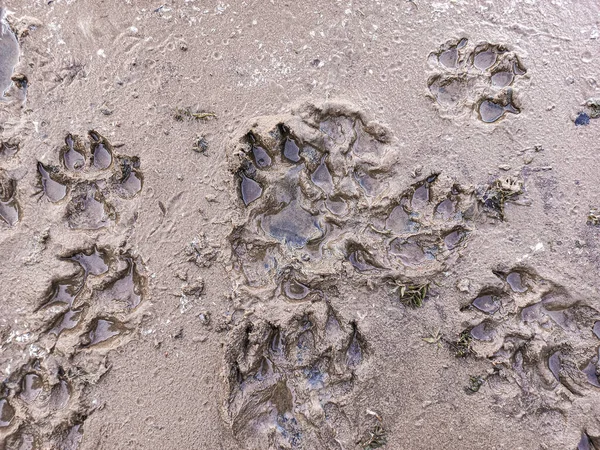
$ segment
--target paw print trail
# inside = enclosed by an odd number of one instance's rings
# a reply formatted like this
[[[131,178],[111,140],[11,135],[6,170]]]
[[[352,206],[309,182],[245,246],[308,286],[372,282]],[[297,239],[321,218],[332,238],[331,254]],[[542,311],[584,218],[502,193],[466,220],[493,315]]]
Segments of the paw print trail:
[[[96,408],[83,394],[87,385],[98,381],[109,369],[106,358],[108,352],[129,341],[135,335],[144,306],[141,302],[147,291],[147,278],[140,258],[126,252],[94,247],[72,253],[60,259],[73,265],[73,271],[70,275],[56,279],[51,283],[45,296],[31,318],[35,330],[14,338],[13,345],[22,348],[20,359],[11,359],[10,371],[4,371],[3,390],[0,394],[1,417],[0,426],[0,438],[5,439],[7,449],[34,448],[38,449],[76,448],[83,437],[84,421]]]
[[[366,118],[357,108],[343,104],[327,104],[320,106],[307,105],[294,114],[253,119],[234,142],[228,163],[235,183],[235,201],[239,208],[239,218],[228,238],[231,249],[235,295],[240,307],[247,311],[243,318],[233,322],[225,349],[223,417],[237,438],[251,448],[336,448],[354,445],[361,437],[349,406],[367,372],[371,349],[358,321],[349,319],[340,307],[342,289],[360,290],[365,283],[380,287],[381,297],[398,300],[407,293],[401,286],[418,286],[423,298],[427,295],[426,282],[439,275],[460,253],[478,216],[485,211],[473,188],[465,188],[441,171],[410,182],[390,130]]]
[[[6,358],[0,358],[3,376],[0,394],[0,440],[7,449],[33,448],[37,449],[78,448],[83,438],[86,418],[97,408],[86,396],[86,388],[95,383],[111,368],[106,358],[109,352],[129,341],[139,328],[147,294],[147,277],[142,259],[131,250],[120,247],[87,245],[58,258],[57,264],[67,269],[51,281],[46,293],[29,311],[19,330],[16,326],[4,344]],[[62,216],[56,220],[66,224],[66,229],[80,240],[79,229],[97,238],[106,233],[118,233],[116,226],[125,214],[135,213],[138,197],[144,186],[139,157],[119,154],[106,138],[92,129],[88,134],[88,144],[77,135],[67,134],[64,145],[47,161],[39,161],[36,166],[39,185],[39,201],[48,202],[50,208],[62,209]],[[19,206],[15,180],[4,171],[0,171],[0,218],[9,226],[16,226],[23,213]],[[118,230],[128,226],[126,220]],[[6,157],[13,156],[17,149]]]
[[[330,111],[316,110],[307,122],[297,117],[281,118],[272,128],[251,130],[241,138],[231,170],[236,174],[240,202],[244,217],[229,237],[238,273],[245,279],[241,283],[251,287],[284,291],[289,283],[310,287],[311,281],[339,273],[341,266],[349,263],[356,272],[377,278],[419,277],[440,272],[448,260],[454,257],[467,238],[471,224],[481,209],[473,189],[461,187],[445,174],[435,173],[415,183],[406,183],[400,171],[399,155],[391,143],[391,135],[385,128],[373,123],[365,125],[366,121],[358,112],[341,110]],[[247,194],[252,190],[252,202]],[[290,159],[290,148],[295,148]]]
[[[499,281],[499,285],[486,288],[464,310],[472,316],[475,326],[471,325],[470,334],[473,339],[473,349],[477,355],[490,359],[497,367],[504,367],[507,375],[514,379],[525,395],[535,399],[536,408],[560,405],[565,395],[564,391],[574,398],[588,395],[600,387],[598,357],[600,326],[600,312],[591,306],[588,301],[572,299],[565,289],[553,282],[542,279],[532,270],[524,267],[515,267],[504,271],[500,270],[494,272]]]

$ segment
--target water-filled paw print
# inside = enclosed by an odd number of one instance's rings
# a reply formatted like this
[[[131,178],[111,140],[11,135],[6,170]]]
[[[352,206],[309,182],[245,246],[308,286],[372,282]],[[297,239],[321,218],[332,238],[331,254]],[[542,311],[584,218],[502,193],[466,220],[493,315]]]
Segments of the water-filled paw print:
[[[94,406],[86,403],[83,393],[85,386],[96,381],[108,370],[105,359],[107,352],[121,345],[132,337],[138,321],[142,300],[147,291],[146,278],[141,260],[128,253],[93,247],[71,253],[60,259],[72,265],[72,270],[51,282],[46,294],[37,307],[29,331],[15,334],[8,344],[21,349],[22,360],[13,361],[3,380],[3,389],[0,393],[0,438],[5,438],[9,448],[77,448],[66,446],[81,441],[85,418],[93,412]],[[27,444],[31,447],[20,447]]]
[[[138,157],[119,155],[107,139],[93,130],[88,133],[89,145],[85,145],[79,136],[67,135],[64,146],[60,149],[58,157],[60,163],[52,165],[39,162],[38,167],[39,178],[42,196],[52,203],[62,204],[66,202],[65,219],[69,228],[93,230],[109,227],[118,221],[120,207],[142,190],[143,178]]]
[[[427,83],[430,94],[443,117],[455,117],[474,112],[480,120],[486,123],[494,123],[509,114],[519,114],[521,110],[516,97],[516,92],[527,72],[517,54],[505,46],[484,42],[473,45],[465,38],[449,41],[428,56],[433,72]]]
[[[505,367],[525,394],[549,399],[554,398],[557,388],[561,386],[576,396],[582,396],[594,389],[600,389],[598,354],[600,339],[600,312],[586,302],[573,299],[565,289],[550,281],[541,278],[532,270],[521,266],[504,271],[493,272],[499,280],[498,284],[484,289],[464,308],[472,317],[469,326],[475,353],[490,359],[494,364]]]
[[[42,327],[44,338],[49,340],[47,346],[52,348],[58,344],[63,334],[67,334],[68,346],[84,348],[112,342],[129,331],[125,324],[129,316],[140,304],[145,286],[145,278],[140,272],[140,261],[128,255],[114,255],[108,250],[94,248],[90,250],[78,252],[64,258],[75,266],[75,272],[71,275],[53,281],[45,298],[37,309],[44,324]]]
[[[464,188],[444,173],[433,173],[416,182],[406,182],[407,174],[401,174],[400,155],[389,130],[379,124],[369,121],[358,110],[342,105],[327,105],[323,107],[310,107],[301,114],[259,120],[238,139],[231,162],[231,169],[235,175],[239,197],[237,201],[243,216],[229,237],[237,271],[243,278],[242,283],[250,287],[271,289],[289,300],[313,300],[324,280],[335,280],[346,267],[366,277],[377,279],[423,277],[439,274],[465,244],[478,209],[478,202],[473,188]]]
[[[248,448],[283,448],[294,449],[309,448],[338,449],[341,443],[352,446],[355,431],[349,418],[344,414],[344,404],[353,395],[358,369],[368,354],[368,346],[355,323],[345,321],[330,305],[320,302],[289,314],[282,320],[272,321],[251,317],[238,324],[230,333],[225,355],[227,371],[224,408],[224,415],[234,434]]]
[[[252,119],[235,135],[228,155],[236,210],[233,228],[227,239],[231,250],[232,299],[240,311],[247,311],[250,317],[238,323],[230,335],[224,358],[224,415],[234,434],[253,448],[338,448],[328,436],[352,435],[353,426],[340,405],[361,377],[348,377],[361,371],[366,341],[355,322],[344,322],[338,312],[343,300],[340,288],[360,293],[366,287],[381,288],[394,304],[399,300],[409,306],[421,306],[429,294],[428,287],[459,258],[476,226],[488,217],[504,219],[506,202],[514,202],[522,195],[523,183],[513,178],[500,179],[479,187],[465,186],[439,169],[420,175],[404,166],[402,152],[390,130],[349,104],[329,103],[320,106],[304,105],[293,113]],[[273,312],[283,308],[283,319]],[[330,340],[331,329],[338,338]]]

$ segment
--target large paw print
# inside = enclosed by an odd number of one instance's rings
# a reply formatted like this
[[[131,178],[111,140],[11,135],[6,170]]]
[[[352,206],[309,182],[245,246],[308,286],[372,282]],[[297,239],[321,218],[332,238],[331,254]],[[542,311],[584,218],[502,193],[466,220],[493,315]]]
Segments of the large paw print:
[[[520,113],[515,96],[516,87],[527,72],[517,54],[504,46],[487,43],[472,45],[464,38],[457,41],[450,41],[441,46],[439,50],[430,54],[429,61],[434,70],[428,81],[428,88],[440,112],[447,117],[454,117],[475,112],[480,120],[486,123],[496,122],[509,113],[516,114]]]
[[[348,362],[362,358],[348,354],[364,355],[364,338],[359,336],[356,325],[343,325],[334,309],[340,301],[339,283],[343,279],[344,289],[359,292],[366,286],[378,286],[408,306],[420,306],[428,294],[428,285],[458,259],[472,229],[484,215],[503,220],[505,203],[520,195],[523,184],[513,179],[498,180],[477,189],[464,186],[439,170],[423,176],[407,172],[390,131],[379,124],[368,120],[359,110],[345,104],[326,104],[320,107],[309,105],[290,115],[256,118],[236,136],[229,161],[235,184],[239,214],[228,238],[231,249],[235,301],[241,309],[266,304],[270,312],[284,307],[286,320],[266,318],[262,306],[232,332],[225,358],[225,415],[236,436],[261,448],[330,448],[329,436],[341,436],[354,426],[334,406],[352,390],[331,388],[344,385],[348,373],[360,373]],[[327,332],[337,322],[339,339],[332,343]],[[288,340],[284,351],[276,350],[283,335]]]
[[[521,267],[505,271],[494,272],[502,284],[482,290],[466,309],[471,312],[473,322],[479,322],[469,330],[473,340],[473,349],[477,354],[487,357],[495,364],[503,365],[510,370],[517,383],[526,394],[549,397],[560,384],[574,395],[584,395],[591,389],[600,389],[600,370],[598,350],[600,342],[600,312],[583,302],[573,300],[564,289],[547,280],[540,279],[533,271]],[[488,316],[482,321],[479,316]]]
[[[9,448],[19,448],[26,443],[32,448],[76,448],[63,446],[70,442],[75,443],[81,440],[84,420],[93,410],[93,405],[86,404],[83,390],[87,384],[96,382],[106,371],[105,354],[125,342],[132,336],[138,317],[137,312],[146,290],[146,280],[140,260],[126,253],[119,254],[106,249],[93,248],[86,251],[79,251],[62,258],[73,264],[74,273],[52,282],[47,294],[38,307],[34,320],[35,326],[25,332],[15,332],[11,344],[21,357],[13,359],[3,383],[4,389],[0,394],[0,438],[5,437]]]
[[[405,184],[399,170],[400,157],[388,131],[380,125],[367,121],[358,111],[343,106],[329,105],[322,108],[310,108],[307,115],[294,115],[255,121],[257,125],[242,135],[232,159],[232,169],[237,178],[243,218],[230,237],[237,269],[244,277],[242,283],[251,287],[279,290],[290,300],[311,299],[310,292],[319,291],[318,284],[327,279],[336,279],[344,265],[369,278],[389,279],[425,277],[440,273],[466,241],[470,223],[478,211],[478,202],[473,189],[464,189],[445,174],[434,173],[413,184]]]
[[[136,196],[142,189],[143,178],[140,168],[139,158],[116,154],[113,147],[108,140],[95,131],[89,131],[90,144],[87,148],[79,137],[69,134],[65,140],[65,146],[59,151],[60,166],[37,163],[42,193],[52,203],[67,203],[65,217],[69,228],[94,230],[109,227],[117,221],[120,204]]]
[[[225,419],[231,426],[235,436],[244,442],[246,448],[259,448],[296,449],[305,448],[338,449],[341,445],[351,447],[354,443],[355,431],[344,411],[344,404],[353,393],[356,378],[355,373],[367,355],[366,344],[355,323],[346,323],[330,305],[320,302],[273,321],[251,317],[241,322],[231,331],[225,354],[227,375],[226,382]]]

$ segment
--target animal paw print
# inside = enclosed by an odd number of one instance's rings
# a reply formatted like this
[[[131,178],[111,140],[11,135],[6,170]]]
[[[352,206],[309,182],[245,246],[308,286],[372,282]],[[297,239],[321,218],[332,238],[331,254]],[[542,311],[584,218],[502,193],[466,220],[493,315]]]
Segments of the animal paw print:
[[[525,394],[551,398],[553,392],[561,385],[576,396],[584,396],[591,389],[600,388],[600,370],[598,349],[600,342],[600,312],[582,301],[574,301],[563,288],[550,281],[539,278],[533,271],[523,268],[516,268],[495,273],[501,284],[483,289],[467,308],[476,324],[469,327],[475,353],[490,359],[494,364],[506,367]],[[486,315],[484,321],[479,318]]]
[[[62,363],[67,363],[63,358],[50,358],[42,364],[38,359],[23,365],[13,372],[4,381],[4,388],[0,402],[0,436],[7,450],[59,448],[77,448],[83,436],[83,423],[87,417],[86,412],[92,409],[90,405],[83,406],[78,394],[85,388],[87,374],[79,368],[64,369]]]
[[[94,248],[89,251],[78,252],[63,259],[73,263],[77,269],[74,274],[54,281],[46,297],[38,309],[44,327],[43,336],[48,339],[46,347],[55,348],[64,332],[68,335],[65,339],[67,347],[86,348],[105,345],[128,333],[128,329],[125,325],[129,316],[140,304],[145,286],[145,279],[140,272],[140,261],[127,254],[115,256],[106,250]],[[82,334],[74,334],[73,330],[80,331],[87,330]]]
[[[457,41],[449,41],[429,55],[429,62],[435,73],[428,79],[428,88],[441,114],[446,117],[456,117],[475,111],[479,119],[486,123],[493,123],[505,117],[506,113],[519,114],[520,110],[515,97],[515,90],[526,73],[518,55],[504,46],[485,42],[473,46],[464,38]]]
[[[7,225],[11,227],[15,225],[19,221],[20,215],[20,207],[16,197],[17,196],[16,181],[12,178],[4,171],[0,168],[0,219]]]
[[[393,147],[391,133],[379,124],[370,122],[357,110],[341,105],[326,105],[321,108],[311,107],[303,114],[257,120],[255,126],[241,137],[231,162],[231,169],[237,176],[240,208],[244,216],[230,237],[237,270],[243,277],[242,284],[261,289],[268,288],[292,301],[313,300],[324,280],[335,280],[346,268],[368,278],[388,279],[426,277],[440,273],[465,243],[469,233],[469,224],[476,215],[478,204],[474,190],[463,188],[446,175],[434,173],[413,184],[403,184],[397,149]]]
[[[226,350],[226,399],[224,403],[225,420],[229,423],[236,437],[248,448],[298,449],[305,448],[336,449],[342,445],[350,447],[354,444],[353,436],[355,432],[349,419],[344,413],[344,404],[353,394],[357,371],[367,356],[367,345],[354,322],[346,323],[330,305],[320,302],[296,311],[282,320],[272,321],[251,317],[239,324],[231,331]]]
[[[78,251],[61,259],[73,264],[74,273],[52,282],[47,294],[37,309],[35,317],[36,329],[19,335],[12,341],[15,347],[22,346],[23,361],[18,365],[14,360],[3,383],[4,389],[0,394],[0,436],[15,444],[11,448],[21,448],[17,444],[30,443],[32,448],[50,442],[61,448],[62,443],[81,440],[82,425],[86,417],[93,411],[93,407],[84,403],[83,390],[85,386],[98,380],[107,369],[104,364],[104,357],[108,351],[117,347],[130,338],[137,316],[137,311],[146,289],[146,280],[140,260],[127,253],[119,254],[95,247],[86,251]]]
[[[10,172],[0,167],[0,222],[9,227],[13,227],[20,220],[21,214],[21,209],[17,197],[17,181],[11,176]],[[18,143],[13,140],[9,140],[0,142],[0,163],[11,160],[17,153],[19,149]]]
[[[65,146],[59,151],[60,167],[37,163],[42,193],[51,203],[66,203],[66,222],[70,228],[93,230],[109,227],[117,222],[119,205],[125,201],[132,199],[141,191],[143,182],[139,158],[116,154],[113,147],[108,140],[95,131],[88,132],[90,144],[88,148],[79,137],[69,134],[65,140]]]

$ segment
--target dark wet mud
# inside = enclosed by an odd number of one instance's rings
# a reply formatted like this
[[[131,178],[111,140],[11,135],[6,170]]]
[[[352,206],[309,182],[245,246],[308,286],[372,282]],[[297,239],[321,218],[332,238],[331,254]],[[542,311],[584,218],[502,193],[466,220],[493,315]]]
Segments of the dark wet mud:
[[[1,96],[4,97],[4,95],[12,83],[13,71],[19,60],[20,52],[19,44],[17,38],[6,20],[7,9],[0,6],[0,92]]]

